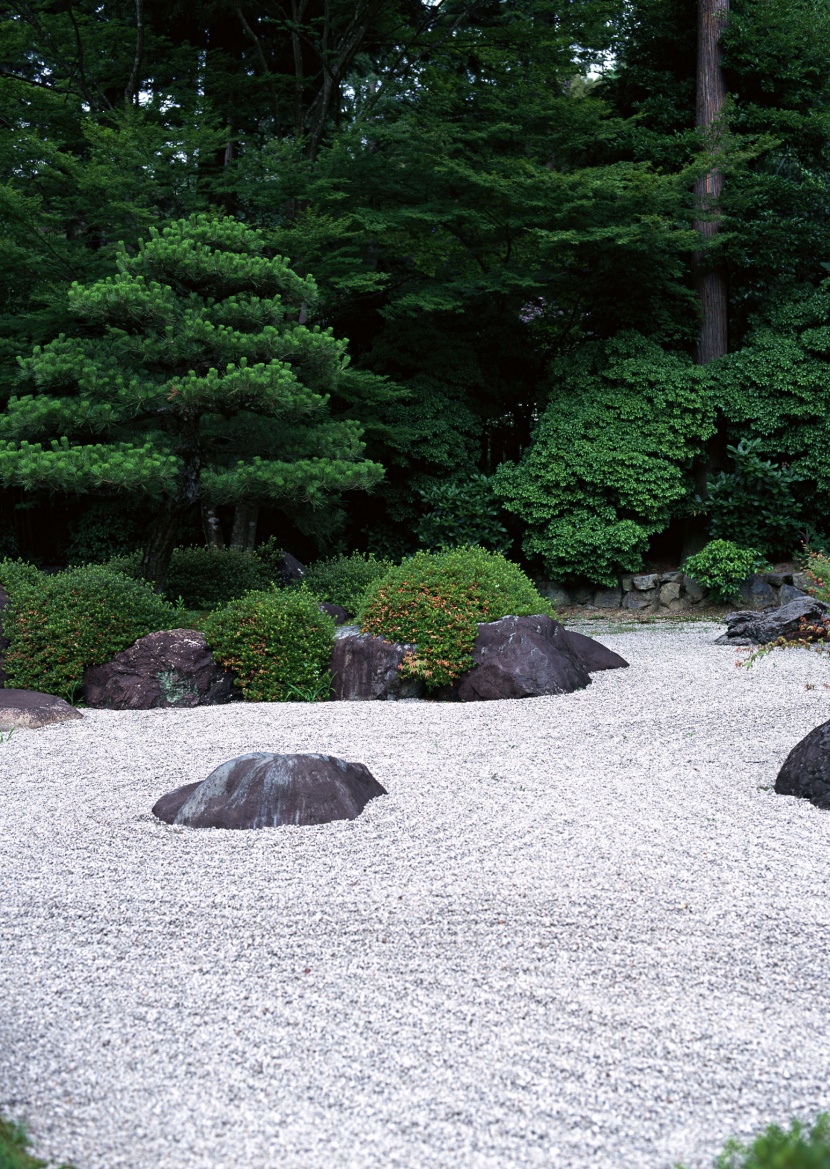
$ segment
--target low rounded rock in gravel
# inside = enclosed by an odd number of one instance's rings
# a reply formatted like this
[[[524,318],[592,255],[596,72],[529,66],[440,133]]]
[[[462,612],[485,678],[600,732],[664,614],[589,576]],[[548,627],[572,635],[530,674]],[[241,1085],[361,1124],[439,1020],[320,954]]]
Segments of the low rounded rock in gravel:
[[[81,713],[62,698],[41,692],[10,688],[0,688],[0,730],[6,731],[16,728],[36,729],[47,725],[83,717]]]
[[[357,818],[370,800],[387,793],[363,764],[349,762],[333,756],[316,754],[279,754],[256,752],[239,756],[219,766],[203,781],[185,785],[158,799],[152,810],[154,815],[168,823],[197,828],[251,829],[289,825],[312,825]]]
[[[788,755],[777,776],[775,787],[776,793],[806,798],[820,808],[830,809],[830,720],[818,726],[801,740]]]

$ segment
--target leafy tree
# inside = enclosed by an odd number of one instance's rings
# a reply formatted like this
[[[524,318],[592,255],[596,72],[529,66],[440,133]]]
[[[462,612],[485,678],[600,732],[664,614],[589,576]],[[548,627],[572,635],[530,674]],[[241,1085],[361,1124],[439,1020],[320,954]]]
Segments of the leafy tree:
[[[0,482],[75,493],[128,492],[157,503],[159,511],[144,553],[142,572],[162,589],[183,520],[205,500],[215,504],[247,499],[288,503],[295,498],[318,505],[346,490],[366,490],[379,480],[382,468],[362,458],[359,424],[331,418],[326,398],[347,364],[345,345],[328,330],[300,323],[313,309],[317,296],[314,280],[297,276],[281,257],[268,255],[261,234],[230,219],[197,215],[152,233],[133,255],[120,249],[116,275],[88,286],[72,285],[70,307],[78,322],[72,335],[62,335],[21,361],[21,387],[0,420]],[[254,454],[252,432],[259,436]]]
[[[663,530],[690,492],[689,472],[694,458],[713,429],[712,411],[700,373],[687,358],[666,353],[657,344],[632,333],[602,344],[592,343],[553,367],[550,403],[542,416],[529,449],[518,464],[504,464],[495,477],[495,486],[507,509],[521,516],[527,527],[523,548],[528,555],[540,559],[554,579],[586,577],[595,583],[612,585],[620,572],[638,570],[650,537]]]

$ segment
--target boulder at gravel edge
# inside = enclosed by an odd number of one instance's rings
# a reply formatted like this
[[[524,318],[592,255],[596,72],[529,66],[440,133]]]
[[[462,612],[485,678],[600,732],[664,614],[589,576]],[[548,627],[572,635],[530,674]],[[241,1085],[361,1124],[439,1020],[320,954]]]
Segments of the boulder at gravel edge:
[[[590,682],[589,672],[574,651],[567,632],[559,623],[545,615],[526,617],[507,616],[495,622],[478,624],[478,633],[472,655],[475,665],[458,683],[456,694],[461,701],[512,699],[568,693],[585,688]]]
[[[216,663],[203,635],[191,629],[176,629],[150,634],[141,638],[106,664],[89,668],[84,672],[84,690],[86,702],[90,707],[122,710],[167,707],[190,707],[228,703],[232,697],[233,677]]]
[[[16,728],[36,729],[48,725],[81,718],[81,713],[62,698],[41,692],[9,688],[0,688],[0,731],[7,731]]]
[[[630,665],[622,656],[609,649],[589,636],[565,629],[567,645],[585,669],[590,673],[611,669],[626,668]]]
[[[251,829],[289,825],[312,825],[357,818],[370,800],[387,793],[363,764],[347,762],[333,756],[314,754],[280,754],[254,752],[231,759],[214,770],[204,781],[186,785],[160,798],[152,809],[153,814],[168,823],[195,828]]]
[[[775,791],[780,794],[796,796],[807,799],[820,808],[830,809],[830,720],[817,727],[806,736],[791,750],[779,772],[775,784]]]
[[[775,641],[780,637],[791,639],[798,636],[800,623],[805,620],[808,624],[821,623],[830,611],[830,606],[814,598],[806,596],[792,600],[786,604],[762,613],[751,611],[739,611],[728,614],[725,618],[727,632],[715,640],[716,645],[748,646],[765,644]]]
[[[421,680],[402,678],[398,668],[405,654],[415,647],[387,641],[380,637],[344,629],[335,642],[332,653],[330,668],[332,675],[332,698],[336,700],[398,700],[422,696],[425,688]]]

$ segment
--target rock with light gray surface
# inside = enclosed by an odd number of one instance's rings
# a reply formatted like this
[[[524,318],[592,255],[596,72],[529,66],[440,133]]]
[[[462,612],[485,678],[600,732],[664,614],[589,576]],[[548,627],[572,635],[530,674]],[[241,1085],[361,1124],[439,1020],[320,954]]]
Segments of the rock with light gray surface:
[[[14,728],[37,729],[48,725],[82,718],[81,713],[62,698],[41,692],[11,688],[0,688],[0,731],[8,731]]]
[[[246,830],[284,826],[307,826],[357,818],[370,800],[387,793],[364,765],[322,754],[280,754],[254,752],[231,759],[214,770],[205,780],[185,785],[161,797],[152,808],[153,814],[165,822],[183,827]]]
[[[811,597],[797,598],[778,608],[761,612],[742,610],[727,614],[725,620],[727,627],[726,633],[717,638],[715,644],[724,645],[746,646],[767,644],[782,638],[790,640],[798,637],[802,623],[815,624],[824,622],[830,613],[830,605]]]

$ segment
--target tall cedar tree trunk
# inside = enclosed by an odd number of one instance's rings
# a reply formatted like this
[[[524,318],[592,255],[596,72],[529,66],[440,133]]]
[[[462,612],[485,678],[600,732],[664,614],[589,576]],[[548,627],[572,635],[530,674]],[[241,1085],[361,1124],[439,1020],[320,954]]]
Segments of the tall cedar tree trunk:
[[[725,85],[721,63],[720,40],[729,13],[729,0],[698,0],[698,43],[696,109],[696,125],[703,133],[712,152],[717,150],[718,124],[725,98]],[[700,326],[696,357],[697,364],[704,365],[728,352],[728,309],[726,273],[720,265],[711,263],[711,256],[700,250],[694,256],[694,274],[700,302]],[[713,239],[718,230],[718,209],[724,181],[722,171],[716,165],[694,184],[695,207],[704,218],[695,221],[695,226],[703,242]],[[694,467],[695,488],[700,499],[706,497],[709,477],[718,462],[718,453],[724,444],[723,426],[719,424],[719,429]],[[708,539],[704,517],[690,517],[684,536],[683,558],[701,549]]]

